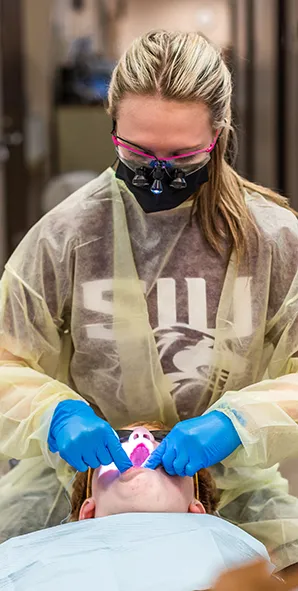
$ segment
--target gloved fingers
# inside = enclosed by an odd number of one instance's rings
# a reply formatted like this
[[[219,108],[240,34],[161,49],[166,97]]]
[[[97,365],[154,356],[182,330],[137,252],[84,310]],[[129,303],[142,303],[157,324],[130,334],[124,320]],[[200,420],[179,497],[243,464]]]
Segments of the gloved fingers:
[[[196,463],[190,460],[185,467],[185,475],[191,477],[193,477],[197,471],[198,472],[202,467],[203,466],[198,466],[198,462],[196,462]]]
[[[185,469],[189,461],[189,456],[187,450],[184,448],[180,448],[176,458],[173,463],[173,468],[175,472],[175,474],[181,477],[185,477],[186,475]]]
[[[86,472],[88,468],[88,466],[84,461],[80,454],[76,454],[76,456],[69,457],[62,449],[59,453],[62,458],[63,459],[71,466],[76,470],[80,472]]]
[[[177,475],[176,474],[173,464],[177,457],[177,453],[178,453],[174,444],[175,443],[167,442],[166,449],[166,450],[162,458],[162,464],[165,470],[169,475],[173,476]]]
[[[109,451],[105,446],[105,445],[101,443],[94,449],[85,450],[82,454],[82,459],[85,464],[89,467],[93,469],[97,469],[101,465],[108,465],[114,462]]]
[[[106,466],[112,463],[113,463],[113,459],[110,453],[108,448],[103,444],[105,443],[99,442],[94,451],[94,455],[98,461],[98,465],[102,465]]]
[[[166,449],[166,441],[166,437],[152,453],[149,457],[147,461],[145,462],[143,467],[146,468],[153,470],[157,468],[162,462],[162,457]]]
[[[88,454],[88,455],[86,458],[83,454],[82,458],[83,462],[89,467],[93,469],[97,469],[101,464],[101,462],[97,456],[98,455],[92,454]]]
[[[122,473],[132,467],[133,465],[131,461],[122,446],[119,440],[116,435],[112,432],[108,439],[107,445],[109,453],[118,470]]]

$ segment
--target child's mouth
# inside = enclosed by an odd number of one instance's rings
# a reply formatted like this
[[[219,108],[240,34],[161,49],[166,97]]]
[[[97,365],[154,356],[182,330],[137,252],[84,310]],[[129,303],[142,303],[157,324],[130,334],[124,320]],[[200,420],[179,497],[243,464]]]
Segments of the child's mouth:
[[[150,452],[146,446],[142,443],[138,445],[134,448],[134,449],[130,455],[130,459],[134,466],[139,467],[143,466],[142,465],[149,456]]]

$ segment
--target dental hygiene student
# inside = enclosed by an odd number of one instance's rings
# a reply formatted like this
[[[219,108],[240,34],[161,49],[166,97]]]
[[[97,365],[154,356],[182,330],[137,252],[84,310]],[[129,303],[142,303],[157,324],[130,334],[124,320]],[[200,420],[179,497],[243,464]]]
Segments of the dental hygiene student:
[[[231,76],[218,50],[199,34],[155,31],[135,40],[116,65],[109,91],[109,111],[113,125],[112,139],[119,159],[116,171],[111,168],[52,210],[29,231],[6,265],[1,284],[0,357],[1,456],[21,459],[20,464],[0,480],[0,540],[62,522],[70,512],[65,492],[75,470],[83,471],[114,462],[122,473],[132,465],[114,431],[134,421],[160,420],[172,429],[145,464],[152,470],[161,465],[171,476],[193,476],[200,468],[211,467],[221,494],[219,513],[263,542],[280,570],[298,561],[298,500],[288,494],[288,485],[277,470],[280,460],[298,455],[298,277],[297,271],[298,223],[285,198],[241,178],[225,160],[231,125]]]

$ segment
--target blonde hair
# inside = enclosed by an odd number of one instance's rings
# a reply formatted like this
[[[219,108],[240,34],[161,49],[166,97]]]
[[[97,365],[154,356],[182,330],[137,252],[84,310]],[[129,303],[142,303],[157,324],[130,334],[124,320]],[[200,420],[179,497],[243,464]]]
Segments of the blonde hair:
[[[184,33],[159,30],[150,32],[135,40],[121,58],[114,71],[110,85],[108,100],[108,111],[113,120],[117,119],[119,104],[126,94],[159,96],[169,100],[203,102],[210,110],[213,130],[222,130],[209,164],[209,181],[200,187],[194,196],[192,213],[196,213],[197,221],[208,243],[216,252],[221,253],[223,249],[223,243],[228,240],[231,249],[235,248],[238,260],[247,252],[247,238],[249,226],[257,235],[257,229],[245,201],[245,191],[261,193],[264,197],[285,208],[290,209],[287,199],[268,189],[243,179],[225,160],[229,135],[234,131],[231,122],[231,97],[232,91],[231,76],[219,50],[203,36],[197,33]]]

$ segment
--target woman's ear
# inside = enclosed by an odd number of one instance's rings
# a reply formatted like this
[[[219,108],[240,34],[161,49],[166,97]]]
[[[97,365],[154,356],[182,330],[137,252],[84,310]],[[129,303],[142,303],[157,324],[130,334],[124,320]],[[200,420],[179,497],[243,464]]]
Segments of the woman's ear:
[[[196,499],[195,499],[190,503],[188,511],[189,513],[204,514],[206,513],[206,511],[202,503]]]
[[[79,515],[79,520],[83,520],[90,519],[95,517],[95,512],[96,506],[95,499],[92,497],[85,500],[81,507]]]

